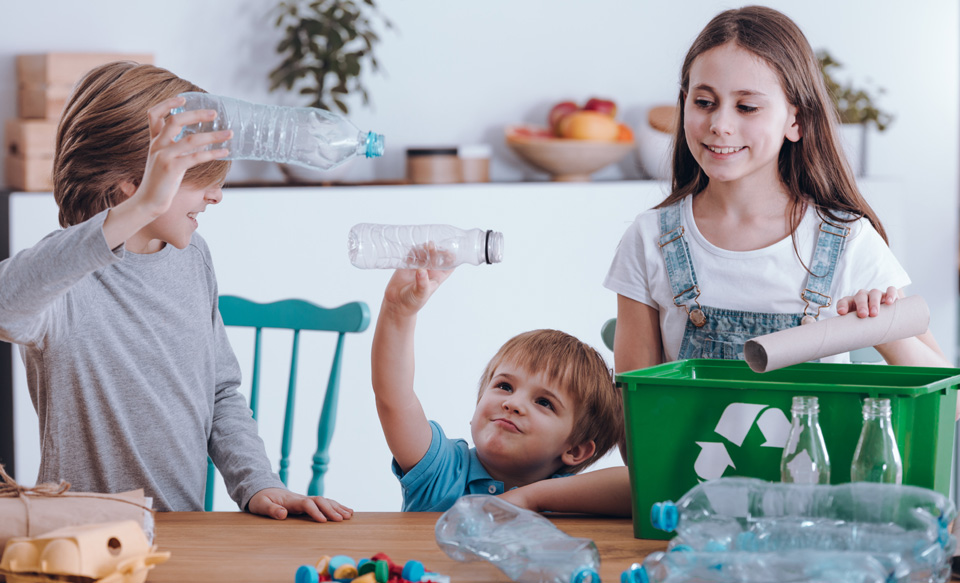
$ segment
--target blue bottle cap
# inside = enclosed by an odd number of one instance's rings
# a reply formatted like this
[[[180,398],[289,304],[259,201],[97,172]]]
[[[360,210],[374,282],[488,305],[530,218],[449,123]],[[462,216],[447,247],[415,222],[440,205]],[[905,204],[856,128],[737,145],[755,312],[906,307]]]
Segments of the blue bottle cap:
[[[382,156],[385,148],[384,141],[384,136],[371,131],[367,135],[366,149],[365,156],[368,158],[373,158]]]
[[[337,569],[343,565],[355,565],[354,559],[348,556],[344,555],[336,555],[331,558],[329,564],[329,573],[332,577],[334,575]]]
[[[589,566],[585,566],[576,570],[571,578],[570,583],[601,583],[600,577],[596,570]]]
[[[641,577],[646,574],[641,564],[637,563],[633,563],[629,568],[621,573],[621,583],[642,583]]]
[[[674,531],[678,523],[678,512],[675,503],[671,501],[666,501],[653,504],[651,508],[651,523],[656,528],[668,532]]]
[[[679,544],[670,549],[670,552],[693,552],[694,549],[690,546],[685,544]]]
[[[415,560],[410,560],[405,563],[401,573],[401,579],[415,583],[420,581],[425,571],[423,564],[419,561]]]
[[[319,573],[315,567],[308,565],[302,565],[296,570],[295,583],[319,583]]]

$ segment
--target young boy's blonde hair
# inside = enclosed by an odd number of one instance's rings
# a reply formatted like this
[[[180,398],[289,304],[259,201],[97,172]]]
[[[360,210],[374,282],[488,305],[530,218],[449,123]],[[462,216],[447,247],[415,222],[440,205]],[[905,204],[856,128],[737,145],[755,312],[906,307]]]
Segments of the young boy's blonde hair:
[[[569,440],[571,444],[578,445],[593,440],[597,448],[592,456],[576,466],[565,466],[561,471],[567,473],[578,473],[595,462],[623,439],[624,427],[622,395],[615,385],[612,372],[601,355],[591,346],[568,334],[556,330],[542,329],[522,333],[508,340],[493,357],[486,367],[480,381],[478,400],[502,363],[508,362],[534,374],[543,374],[549,381],[570,394],[575,401],[573,430]]]
[[[74,89],[62,115],[57,132],[53,177],[55,199],[59,207],[59,222],[62,227],[78,224],[126,199],[119,185],[125,181],[139,186],[146,166],[150,142],[148,109],[183,92],[204,90],[162,68],[130,62],[113,62],[94,68],[85,75]],[[197,186],[205,186],[222,182],[230,167],[230,161],[214,160],[191,168],[186,173],[182,183]]]

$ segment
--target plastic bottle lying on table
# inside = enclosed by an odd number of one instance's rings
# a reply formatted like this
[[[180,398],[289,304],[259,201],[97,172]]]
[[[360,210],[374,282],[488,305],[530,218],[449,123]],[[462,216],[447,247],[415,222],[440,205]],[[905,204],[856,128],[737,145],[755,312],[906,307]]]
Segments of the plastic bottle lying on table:
[[[768,583],[777,582],[804,583],[889,583],[888,570],[868,553],[805,551],[790,553],[774,553],[673,551],[652,553],[645,558],[642,564],[635,564],[621,574],[621,583]]]
[[[600,557],[594,542],[589,539],[571,537],[557,528],[549,520],[534,512],[513,505],[497,497],[485,495],[468,495],[462,497],[438,519],[435,530],[437,544],[448,556],[459,561],[488,561],[505,573],[510,579],[519,583],[600,583],[599,572]]]
[[[947,529],[956,512],[952,501],[936,492],[920,487],[860,482],[836,485],[811,485],[772,483],[750,478],[722,478],[695,486],[676,503],[668,502],[654,504],[651,517],[655,527],[669,531],[675,530],[679,534],[670,544],[671,548],[681,545],[700,551],[743,551],[784,553],[803,549],[870,552],[898,579],[905,578],[911,581],[945,581],[944,572],[956,542]]]

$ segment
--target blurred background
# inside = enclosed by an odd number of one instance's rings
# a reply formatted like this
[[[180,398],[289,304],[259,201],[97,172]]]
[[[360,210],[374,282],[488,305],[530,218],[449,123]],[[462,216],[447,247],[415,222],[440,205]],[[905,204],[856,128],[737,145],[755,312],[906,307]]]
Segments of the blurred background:
[[[489,188],[443,194],[432,190],[422,200],[432,209],[421,214],[344,212],[352,220],[450,222],[502,218],[517,230],[538,217],[537,195],[565,202],[546,217],[575,213],[588,218],[606,207],[579,206],[597,187],[633,203],[620,206],[597,255],[580,261],[597,263],[596,273],[570,278],[565,287],[587,286],[603,298],[582,338],[599,345],[600,314],[615,314],[615,298],[599,286],[620,235],[634,215],[657,202],[664,191],[634,153],[596,172],[578,191],[548,182],[550,175],[527,164],[505,143],[504,130],[510,124],[546,125],[548,112],[557,102],[601,97],[617,103],[619,120],[639,135],[649,107],[676,102],[679,66],[694,37],[718,11],[743,4],[725,1],[577,0],[490,0],[475,2],[381,0],[369,14],[379,71],[363,64],[359,77],[370,97],[367,105],[356,91],[342,97],[354,125],[386,135],[386,151],[382,161],[353,163],[336,176],[338,182],[394,184],[406,180],[406,148],[483,145],[490,149]],[[815,50],[826,50],[842,65],[833,70],[836,80],[869,90],[876,106],[893,117],[885,131],[868,124],[862,187],[891,233],[891,244],[914,280],[910,293],[923,293],[931,307],[933,332],[951,359],[957,356],[958,163],[960,156],[960,8],[954,0],[927,0],[907,7],[891,0],[762,1],[796,20]],[[256,102],[303,106],[310,100],[294,91],[270,91],[270,72],[282,62],[275,48],[283,37],[273,0],[168,0],[160,4],[125,0],[48,0],[36,3],[5,1],[0,22],[0,119],[17,118],[16,55],[55,52],[151,53],[154,62],[214,93]],[[229,215],[231,193],[200,230],[214,249],[222,291],[266,299],[308,294],[313,281],[276,271],[255,279],[241,258],[223,258],[237,245],[310,253],[310,270],[323,271],[328,255],[343,263],[340,231],[331,235],[337,247],[328,252],[327,241],[300,235],[326,224],[310,220],[311,194],[267,189],[258,194],[237,194],[237,200],[258,200]],[[335,440],[328,493],[359,510],[396,510],[401,499],[372,405],[367,368],[358,377],[364,399],[343,407]],[[498,342],[486,343],[456,386],[464,395],[446,404],[440,388],[422,395],[439,419],[450,408],[448,435],[465,435],[479,370],[501,342],[524,326],[497,331]],[[17,392],[18,478],[28,484],[37,473],[36,420],[29,402]],[[49,197],[37,195],[12,219],[19,246],[28,246],[57,225]],[[228,181],[236,185],[282,184],[285,178],[275,163],[235,162]],[[364,188],[332,189],[323,195],[371,208],[387,199]],[[355,274],[366,290],[374,321],[387,274]],[[448,343],[462,332],[447,330],[447,336],[421,334],[417,350]],[[436,319],[478,306],[438,299]],[[365,342],[355,342],[353,361],[368,368],[370,326]],[[361,476],[344,475],[336,466],[338,458],[368,469]],[[582,309],[578,302],[558,302],[557,313]],[[543,183],[556,190],[536,191],[517,183]],[[250,235],[242,242],[228,238],[238,227]],[[477,272],[470,272],[461,287],[476,286]],[[416,192],[403,187],[402,195],[415,201]],[[282,206],[262,200],[270,192]],[[267,228],[281,211],[289,215]],[[291,219],[306,208],[309,216]]]

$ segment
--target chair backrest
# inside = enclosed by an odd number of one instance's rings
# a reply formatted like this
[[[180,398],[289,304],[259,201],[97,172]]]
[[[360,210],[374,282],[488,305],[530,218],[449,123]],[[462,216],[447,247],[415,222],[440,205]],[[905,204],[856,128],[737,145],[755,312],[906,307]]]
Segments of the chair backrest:
[[[265,328],[288,329],[293,331],[293,342],[278,475],[286,486],[288,477],[290,448],[292,442],[300,332],[304,330],[334,332],[339,333],[318,425],[318,441],[312,464],[312,477],[307,490],[308,496],[323,495],[323,477],[329,464],[328,452],[334,429],[340,379],[341,359],[345,334],[363,332],[370,324],[370,311],[365,302],[351,302],[336,308],[325,308],[303,300],[292,299],[262,304],[234,296],[219,297],[219,309],[225,325],[254,328],[255,333],[250,405],[255,420],[257,416],[260,392],[261,331]],[[208,467],[205,508],[209,512],[213,506],[214,466],[208,458]]]
[[[617,318],[611,318],[604,322],[601,328],[601,337],[605,346],[610,350],[614,350],[614,338]]]

